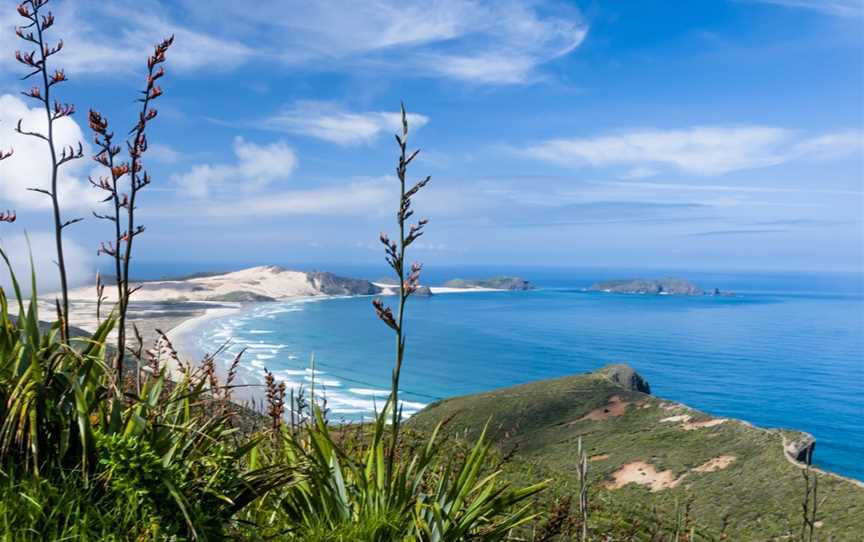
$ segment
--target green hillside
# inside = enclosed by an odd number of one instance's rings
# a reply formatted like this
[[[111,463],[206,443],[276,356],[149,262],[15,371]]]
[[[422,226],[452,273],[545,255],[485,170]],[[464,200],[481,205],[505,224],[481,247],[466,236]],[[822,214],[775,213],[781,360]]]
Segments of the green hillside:
[[[427,432],[440,420],[449,420],[444,433],[452,438],[474,438],[489,420],[489,433],[503,458],[505,477],[519,482],[551,478],[553,495],[575,495],[577,486],[577,440],[581,437],[588,456],[591,508],[596,509],[599,523],[606,514],[642,514],[655,508],[668,515],[685,509],[694,523],[719,534],[724,527],[729,540],[777,540],[800,535],[802,501],[805,488],[802,467],[784,452],[784,443],[808,442],[808,436],[797,432],[756,428],[742,421],[717,419],[682,405],[635,390],[648,388],[627,366],[612,366],[591,374],[543,381],[437,402],[410,419],[410,427]],[[854,540],[864,529],[864,489],[861,484],[814,470],[818,483],[818,540]]]

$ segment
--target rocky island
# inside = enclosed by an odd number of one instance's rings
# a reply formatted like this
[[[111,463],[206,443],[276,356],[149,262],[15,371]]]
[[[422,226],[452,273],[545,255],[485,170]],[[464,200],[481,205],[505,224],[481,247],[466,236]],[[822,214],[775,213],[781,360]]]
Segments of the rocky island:
[[[694,296],[703,295],[704,291],[688,280],[679,278],[663,278],[659,279],[628,279],[599,282],[590,286],[588,290],[597,292],[631,294],[676,295],[685,295]]]

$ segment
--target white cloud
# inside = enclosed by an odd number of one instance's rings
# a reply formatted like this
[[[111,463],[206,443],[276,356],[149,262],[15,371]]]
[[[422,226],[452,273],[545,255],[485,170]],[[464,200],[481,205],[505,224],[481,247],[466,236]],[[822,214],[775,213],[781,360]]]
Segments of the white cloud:
[[[795,154],[812,156],[818,158],[830,158],[855,153],[860,153],[864,152],[864,132],[848,131],[831,133],[811,138],[800,142],[795,146]]]
[[[335,104],[312,101],[301,101],[266,120],[265,125],[276,130],[305,135],[342,145],[370,144],[384,132],[395,133],[401,129],[401,118],[398,112],[349,112]],[[429,119],[423,115],[408,113],[409,127],[415,130],[425,125]]]
[[[22,127],[25,131],[44,132],[48,129],[44,110],[38,107],[31,108],[19,98],[11,95],[1,95],[0,100],[0,149],[14,148],[14,155],[0,163],[0,207],[14,206],[23,209],[44,209],[50,207],[50,198],[43,194],[28,190],[28,188],[50,189],[51,171],[47,144],[43,140],[15,133],[18,120],[22,118]],[[91,154],[82,130],[72,117],[64,117],[54,123],[55,142],[59,146],[72,146],[76,148],[79,142],[84,143],[85,157],[62,165],[60,178],[58,182],[63,208],[80,210],[89,208],[98,200],[97,195],[82,177],[84,169],[93,164],[89,159]]]
[[[516,152],[541,160],[566,166],[627,166],[633,173],[663,165],[686,172],[704,175],[718,175],[733,171],[771,166],[802,157],[817,158],[833,154],[845,154],[860,147],[861,134],[844,132],[815,137],[803,138],[791,130],[765,126],[741,126],[737,127],[699,127],[675,130],[641,129],[593,137],[551,139]]]
[[[293,150],[285,143],[281,141],[265,145],[258,145],[238,137],[234,141],[233,149],[236,159],[236,163],[212,165],[208,164],[194,166],[189,172],[173,176],[172,180],[179,185],[181,191],[194,197],[203,198],[222,192],[248,192],[261,189],[276,181],[289,179],[297,165],[297,157]]]
[[[22,233],[0,235],[0,245],[10,258],[15,274],[22,288],[29,293],[30,275],[30,266],[29,255],[32,254],[36,273],[38,291],[43,295],[60,290],[59,277],[55,263],[56,258],[54,235],[46,233],[30,234],[29,239]],[[64,240],[64,260],[66,264],[67,276],[70,285],[77,286],[93,280],[95,273],[95,249],[88,249],[66,236]],[[3,264],[0,268],[0,286],[11,296],[11,278],[6,267]]]
[[[517,54],[511,55],[499,53],[487,53],[469,56],[447,55],[429,55],[428,62],[433,66],[435,71],[447,76],[479,83],[499,83],[514,84],[524,82],[529,76],[537,62],[531,55]]]
[[[228,202],[215,203],[208,206],[206,212],[214,216],[320,215],[367,216],[389,211],[394,196],[394,183],[391,178],[373,180],[359,181],[337,186],[324,186],[312,189],[283,191],[244,197]]]
[[[792,8],[806,9],[837,16],[846,17],[859,17],[864,15],[864,4],[859,0],[745,0],[751,2],[769,4]]]
[[[639,166],[634,168],[633,168],[621,175],[621,178],[626,179],[642,179],[651,177],[656,176],[659,172],[655,169],[644,167]]]
[[[536,8],[543,5],[517,2],[502,2],[484,5],[485,12],[479,13],[470,30],[465,33],[467,46],[462,49],[447,49],[419,55],[421,66],[427,66],[436,74],[478,83],[501,84],[515,84],[529,82],[536,77],[535,70],[539,65],[572,52],[582,43],[587,35],[588,28],[576,11],[561,11],[551,16],[541,16]],[[477,34],[472,34],[479,29],[486,39],[477,40]]]
[[[306,0],[259,3],[251,10],[246,3],[227,0],[170,4],[153,0],[98,2],[94,0],[77,0],[52,6],[58,19],[50,37],[64,40],[65,50],[55,58],[58,66],[66,67],[71,77],[86,73],[125,76],[140,71],[155,42],[174,33],[176,40],[169,55],[170,67],[179,71],[227,71],[252,62],[265,63],[268,70],[276,63],[310,67],[317,70],[346,69],[441,77],[486,84],[517,84],[536,80],[538,67],[571,52],[583,42],[588,28],[576,7],[560,0],[432,0],[390,0],[310,2]],[[26,45],[9,32],[1,32],[0,50],[13,50]],[[21,22],[14,10],[0,12],[0,28],[9,28]],[[12,74],[21,70],[7,55],[0,62]]]
[[[252,11],[244,4],[226,0],[215,0],[206,4],[188,1],[186,5],[197,17],[227,32],[242,34],[255,39],[271,54],[290,64],[310,65],[316,69],[350,66],[355,69],[373,69],[379,74],[385,70],[425,76],[440,76],[478,83],[513,84],[531,81],[542,64],[569,53],[583,42],[588,28],[577,9],[567,2],[548,0],[434,0],[390,0],[309,2],[304,0],[260,4]]]
[[[171,68],[184,71],[206,69],[211,71],[232,69],[249,60],[256,52],[250,47],[232,39],[213,36],[174,22],[159,3],[149,2],[145,5],[116,0],[109,3],[86,0],[73,1],[50,6],[56,17],[56,23],[46,36],[49,41],[64,40],[64,50],[52,59],[52,66],[63,67],[72,78],[80,74],[93,73],[123,76],[133,73],[144,73],[146,59],[152,52],[153,45],[164,38],[175,34],[175,43],[169,54]],[[0,47],[3,51],[26,50],[31,44],[21,41],[12,31],[5,31],[0,34]],[[0,15],[0,28],[9,29],[22,23],[23,19],[12,9],[5,9]],[[9,55],[4,55],[1,64],[12,73],[24,73],[24,68]]]
[[[163,164],[174,164],[178,162],[182,156],[182,154],[168,145],[158,144],[149,144],[146,156],[148,160]]]

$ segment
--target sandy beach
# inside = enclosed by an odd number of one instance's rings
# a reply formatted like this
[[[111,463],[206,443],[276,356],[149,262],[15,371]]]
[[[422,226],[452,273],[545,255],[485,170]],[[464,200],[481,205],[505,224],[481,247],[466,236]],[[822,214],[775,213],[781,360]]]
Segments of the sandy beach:
[[[324,273],[310,273],[288,270],[273,266],[258,266],[234,272],[172,280],[144,281],[133,295],[128,314],[128,336],[134,345],[135,337],[134,326],[140,334],[146,350],[153,348],[159,339],[159,332],[165,333],[184,362],[197,363],[206,353],[195,346],[195,339],[206,331],[209,322],[259,304],[277,301],[323,300],[336,297],[377,295],[390,296],[398,293],[393,285],[339,277]],[[116,301],[116,290],[111,283],[105,285],[102,302],[97,311],[97,292],[95,284],[70,290],[70,321],[74,327],[93,332],[112,309]],[[502,291],[497,289],[478,287],[458,288],[448,287],[430,287],[432,295]],[[53,300],[55,295],[44,296],[40,309],[45,315],[54,311]],[[219,368],[225,371],[225,363],[219,363]],[[178,367],[169,367],[173,372]]]

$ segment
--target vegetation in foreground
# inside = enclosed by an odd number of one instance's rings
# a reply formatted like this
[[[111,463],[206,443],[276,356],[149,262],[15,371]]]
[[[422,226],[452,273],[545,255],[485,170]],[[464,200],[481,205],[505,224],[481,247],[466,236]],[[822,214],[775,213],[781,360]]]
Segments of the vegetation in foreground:
[[[504,540],[517,527],[535,518],[525,500],[545,487],[542,483],[515,490],[500,482],[487,463],[489,447],[482,437],[460,458],[443,454],[434,433],[421,446],[406,447],[400,434],[399,382],[406,351],[403,319],[408,298],[419,286],[420,264],[406,265],[406,249],[422,235],[426,220],[410,223],[412,197],[430,181],[408,184],[406,170],[419,151],[408,152],[408,118],[403,107],[397,171],[400,188],[397,213],[398,239],[380,238],[399,284],[397,313],[376,299],[375,313],[397,336],[391,395],[373,426],[363,428],[352,438],[331,431],[315,393],[290,395],[290,426],[286,426],[286,386],[269,374],[266,383],[267,427],[241,427],[231,402],[232,381],[240,356],[235,359],[224,384],[218,380],[216,356],[207,356],[197,368],[182,361],[164,335],[154,349],[146,352],[135,327],[137,346],[127,340],[126,314],[134,289],[129,280],[134,240],[145,231],[135,220],[136,196],[152,182],[142,163],[148,147],[146,128],[158,116],[151,103],[164,93],[158,85],[173,37],[160,42],[147,62],[146,85],[139,100],[140,108],[126,144],[126,161],[106,118],[92,109],[88,119],[98,151],[94,158],[108,173],[92,182],[104,195],[110,211],[95,216],[111,224],[111,240],[100,244],[99,252],[113,258],[118,301],[93,334],[71,334],[62,233],[81,219],[63,220],[57,173],[64,164],[83,157],[83,148],[56,149],[52,124],[74,113],[74,106],[50,102],[53,88],[67,79],[64,70],[49,68],[49,59],[61,51],[63,43],[49,44],[47,35],[55,20],[43,0],[26,0],[16,9],[25,22],[15,33],[35,49],[15,54],[39,83],[24,94],[44,106],[48,128],[42,133],[17,126],[20,134],[45,140],[52,173],[48,187],[35,189],[51,198],[61,287],[55,322],[46,328],[38,315],[35,270],[31,270],[31,299],[26,302],[7,254],[0,251],[14,285],[13,305],[0,289],[0,531],[5,540],[383,540]],[[103,286],[98,283],[97,318],[101,309]],[[14,221],[14,211],[2,215],[3,222]],[[109,346],[111,330],[116,331],[116,342]]]
[[[15,32],[30,48],[15,55],[37,84],[24,93],[46,111],[45,131],[18,124],[18,133],[44,141],[51,174],[36,190],[50,198],[61,289],[51,325],[39,319],[34,269],[29,279],[30,299],[25,299],[7,254],[0,252],[13,282],[13,299],[0,289],[0,536],[4,540],[301,540],[306,541],[607,540],[712,540],[712,535],[693,521],[688,504],[653,514],[653,523],[643,522],[627,498],[603,508],[589,500],[589,460],[579,440],[574,459],[569,440],[561,441],[561,463],[536,461],[529,450],[551,443],[546,421],[560,413],[554,408],[531,412],[533,440],[524,442],[528,454],[502,453],[501,443],[523,428],[522,420],[501,433],[508,420],[494,419],[488,404],[448,428],[450,417],[431,422],[438,409],[404,429],[399,404],[400,373],[406,360],[405,303],[419,287],[420,264],[406,264],[408,247],[424,233],[425,219],[412,223],[412,199],[429,181],[428,177],[412,185],[407,170],[418,151],[408,152],[408,123],[403,106],[398,163],[397,236],[380,238],[399,287],[394,309],[375,299],[374,312],[395,334],[395,352],[390,397],[372,425],[331,428],[315,393],[292,393],[286,404],[286,386],[267,375],[265,413],[250,415],[231,402],[233,376],[242,357],[235,358],[224,382],[219,380],[215,353],[194,367],[178,357],[166,336],[149,351],[125,319],[135,288],[129,281],[134,240],[145,231],[135,218],[139,192],[152,182],[144,166],[148,124],[158,116],[151,104],[164,94],[159,84],[173,37],[160,41],[147,61],[145,83],[127,141],[117,142],[106,118],[94,109],[87,116],[98,152],[93,158],[108,173],[92,182],[104,195],[109,211],[95,216],[110,224],[110,240],[100,244],[99,252],[112,258],[118,298],[94,333],[77,332],[70,321],[63,243],[64,231],[82,218],[64,218],[59,173],[64,164],[84,157],[83,145],[59,149],[54,140],[53,123],[74,114],[75,107],[52,99],[67,73],[51,65],[64,46],[48,39],[55,20],[44,0],[27,0],[16,8],[24,23]],[[806,508],[802,536],[813,540],[818,516]],[[555,476],[558,495],[542,496],[547,476]],[[564,468],[575,465],[578,487],[570,490]],[[442,429],[452,435],[457,426],[465,429],[458,438],[439,439]],[[15,211],[0,212],[0,222],[14,222]],[[571,495],[578,495],[578,514],[570,514]],[[97,313],[101,311],[103,287],[100,282]],[[620,438],[638,438],[624,427]],[[523,414],[532,409],[530,401],[518,407]],[[0,162],[14,152],[2,150]],[[489,427],[497,447],[486,437]]]

